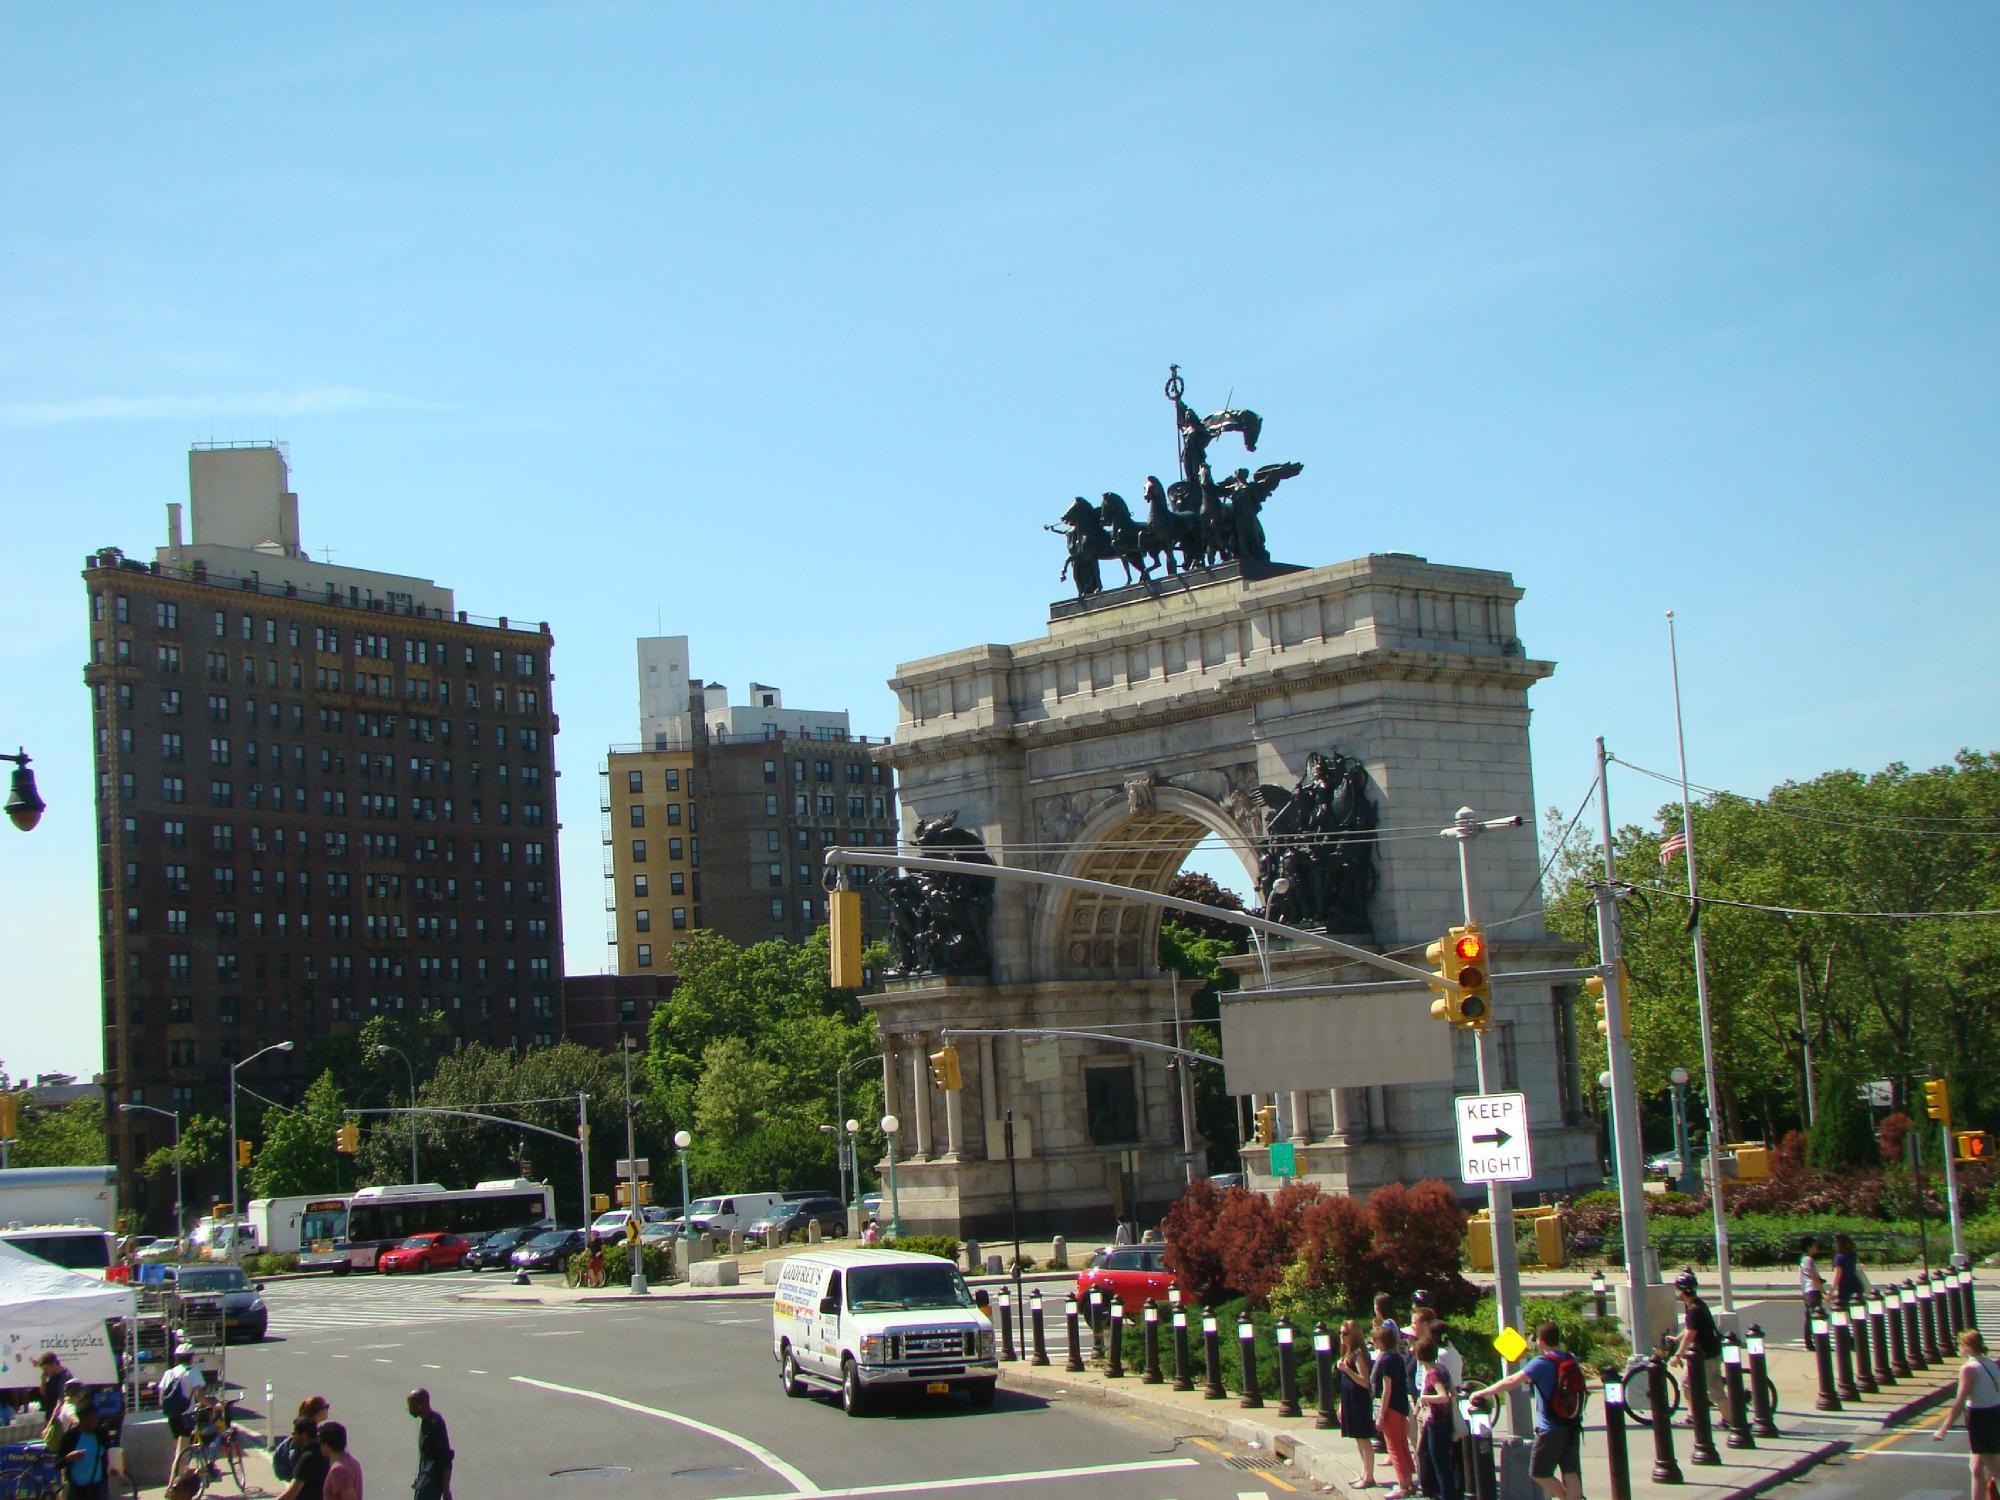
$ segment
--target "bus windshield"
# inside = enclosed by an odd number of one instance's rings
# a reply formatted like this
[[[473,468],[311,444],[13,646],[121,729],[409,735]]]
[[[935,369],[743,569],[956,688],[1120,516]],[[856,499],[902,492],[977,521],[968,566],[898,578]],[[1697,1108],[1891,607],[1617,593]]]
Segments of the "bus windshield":
[[[344,1201],[330,1200],[323,1203],[310,1203],[301,1211],[299,1234],[301,1243],[308,1246],[318,1242],[335,1240],[345,1236],[347,1223],[347,1205]]]

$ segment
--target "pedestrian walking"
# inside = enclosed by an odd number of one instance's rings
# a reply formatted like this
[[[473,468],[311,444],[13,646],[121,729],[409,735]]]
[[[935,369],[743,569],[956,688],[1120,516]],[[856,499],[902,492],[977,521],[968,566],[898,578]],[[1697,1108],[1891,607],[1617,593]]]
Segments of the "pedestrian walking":
[[[1530,1461],[1530,1476],[1546,1493],[1561,1500],[1581,1500],[1581,1440],[1584,1404],[1588,1388],[1581,1364],[1560,1344],[1560,1331],[1553,1321],[1543,1323],[1537,1331],[1538,1354],[1518,1371],[1473,1393],[1474,1399],[1486,1398],[1513,1389],[1525,1381],[1532,1385],[1535,1397],[1535,1436]]]
[[[348,1435],[344,1424],[337,1421],[327,1421],[319,1426],[318,1435],[321,1451],[328,1465],[321,1492],[324,1500],[364,1500],[363,1468],[348,1450]]]
[[[1721,1333],[1712,1312],[1700,1296],[1697,1279],[1691,1271],[1682,1271],[1673,1284],[1682,1304],[1682,1329],[1670,1360],[1671,1365],[1683,1367],[1693,1359],[1703,1363],[1709,1399],[1723,1424],[1730,1425],[1729,1391],[1723,1370]],[[1692,1408],[1685,1424],[1693,1425]]]
[[[1417,1387],[1422,1417],[1420,1443],[1428,1478],[1423,1493],[1439,1500],[1462,1500],[1457,1450],[1457,1424],[1455,1388],[1440,1358],[1441,1347],[1433,1335],[1426,1333],[1418,1338],[1415,1351],[1419,1374]]]
[[[108,1464],[106,1451],[94,1404],[86,1400],[77,1407],[75,1430],[59,1460],[63,1467],[65,1500],[103,1500],[107,1488]]]
[[[1392,1326],[1377,1326],[1373,1339],[1378,1355],[1374,1363],[1371,1390],[1379,1400],[1375,1422],[1397,1477],[1397,1485],[1387,1492],[1387,1500],[1409,1500],[1420,1492],[1416,1488],[1409,1424],[1411,1412],[1410,1385],[1407,1367],[1396,1350],[1397,1335]]]
[[[1455,1391],[1464,1386],[1463,1358],[1451,1342],[1448,1325],[1434,1309],[1426,1303],[1418,1306],[1413,1314],[1412,1339],[1420,1339],[1427,1334],[1438,1344],[1437,1361]]]
[[[273,1455],[273,1468],[278,1478],[287,1481],[288,1486],[280,1496],[280,1500],[323,1500],[323,1487],[330,1466],[319,1444],[317,1422],[302,1412],[294,1421],[291,1434],[279,1444]]]
[[[1813,1352],[1812,1322],[1815,1315],[1823,1315],[1826,1303],[1827,1285],[1818,1263],[1818,1257],[1824,1250],[1817,1236],[1808,1235],[1803,1243],[1799,1267],[1799,1281],[1805,1328],[1804,1342],[1808,1352]]]
[[[175,1443],[168,1471],[170,1475],[178,1475],[182,1461],[192,1442],[196,1400],[207,1382],[195,1365],[191,1353],[185,1346],[174,1349],[174,1362],[159,1378],[157,1385],[158,1403]]]
[[[1342,1435],[1356,1441],[1362,1472],[1358,1480],[1350,1481],[1350,1488],[1366,1489],[1375,1487],[1374,1447],[1377,1431],[1372,1409],[1372,1360],[1362,1322],[1349,1318],[1340,1329],[1341,1351],[1337,1367],[1339,1380],[1339,1429]]]
[[[1860,1302],[1865,1295],[1865,1282],[1859,1267],[1855,1243],[1848,1234],[1841,1232],[1834,1235],[1834,1276],[1832,1289],[1835,1307],[1851,1308]]]
[[[1987,1356],[1984,1338],[1977,1329],[1967,1328],[1960,1334],[1959,1347],[1965,1358],[1961,1366],[1954,1400],[1931,1439],[1941,1443],[1963,1410],[1965,1415],[1969,1447],[1971,1500],[1986,1500],[1990,1485],[2000,1485],[2000,1366]]]
[[[442,1416],[432,1406],[430,1394],[426,1388],[416,1388],[406,1396],[406,1409],[419,1425],[418,1465],[413,1485],[413,1500],[451,1500],[451,1482],[454,1454],[449,1442],[447,1426]]]
[[[1114,1245],[1119,1246],[1129,1245],[1132,1241],[1131,1229],[1128,1222],[1122,1219],[1117,1224],[1114,1235]]]

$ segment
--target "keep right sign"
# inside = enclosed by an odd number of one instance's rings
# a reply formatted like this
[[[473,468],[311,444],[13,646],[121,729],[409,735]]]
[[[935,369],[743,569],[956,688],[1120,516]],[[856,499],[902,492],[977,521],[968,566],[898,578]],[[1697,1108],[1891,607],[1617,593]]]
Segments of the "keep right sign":
[[[1465,1183],[1516,1182],[1533,1177],[1524,1093],[1513,1092],[1455,1097],[1455,1106],[1461,1178]]]

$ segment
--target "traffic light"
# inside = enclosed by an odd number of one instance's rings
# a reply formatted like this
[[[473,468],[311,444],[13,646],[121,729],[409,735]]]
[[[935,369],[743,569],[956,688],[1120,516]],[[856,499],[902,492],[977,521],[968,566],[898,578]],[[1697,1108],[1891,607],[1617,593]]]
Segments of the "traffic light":
[[[830,949],[830,987],[837,989],[859,989],[863,982],[862,959],[861,898],[857,891],[839,889],[830,893],[828,905]]]
[[[1964,1164],[1995,1159],[1995,1153],[1993,1138],[1987,1131],[1970,1131],[1956,1133],[1956,1160]]]
[[[1592,975],[1583,981],[1583,990],[1593,998],[1598,1018],[1597,1027],[1601,1036],[1609,1039],[1608,1004],[1605,996],[1606,984],[1602,976]],[[1621,1036],[1630,1039],[1633,994],[1629,974],[1621,958],[1618,962],[1619,985],[1621,996]]]
[[[1426,951],[1427,961],[1439,970],[1434,984],[1445,992],[1430,1006],[1433,1017],[1459,1028],[1483,1030],[1490,1017],[1490,992],[1486,962],[1486,946],[1481,929],[1475,923],[1452,928],[1446,936],[1430,944]]]
[[[1940,1079],[1927,1080],[1924,1086],[1926,1109],[1929,1118],[1949,1125],[1951,1120],[1948,1081]]]
[[[336,1128],[336,1151],[346,1154],[358,1153],[360,1135],[358,1125],[347,1121]]]
[[[1257,1145],[1266,1146],[1273,1144],[1276,1138],[1277,1122],[1277,1111],[1275,1105],[1265,1105],[1257,1110],[1255,1118],[1255,1140]]]
[[[18,1096],[9,1092],[0,1092],[0,1140],[11,1140],[16,1137],[18,1126]]]
[[[958,1051],[955,1045],[948,1044],[929,1056],[931,1077],[935,1087],[942,1091],[953,1092],[962,1089],[963,1081]]]
[[[239,1168],[247,1167],[251,1164],[252,1150],[252,1143],[247,1139],[238,1139],[237,1144],[237,1164]]]

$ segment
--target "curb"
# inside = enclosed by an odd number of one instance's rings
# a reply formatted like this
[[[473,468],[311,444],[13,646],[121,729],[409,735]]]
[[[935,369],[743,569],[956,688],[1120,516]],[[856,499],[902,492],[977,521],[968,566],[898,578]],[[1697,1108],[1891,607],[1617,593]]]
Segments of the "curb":
[[[1950,1398],[1955,1389],[1955,1384],[1947,1384],[1938,1387],[1925,1394],[1911,1399],[1892,1409],[1881,1418],[1879,1426],[1886,1430],[1926,1411],[1933,1409]]]
[[[1137,1411],[1172,1419],[1173,1426],[1204,1436],[1226,1438],[1238,1437],[1238,1429],[1255,1428],[1252,1438],[1264,1442],[1267,1450],[1273,1451],[1274,1434],[1260,1425],[1228,1415],[1237,1409],[1233,1400],[1194,1407],[1151,1402],[1096,1383],[1071,1383],[1067,1373],[1052,1362],[1049,1367],[1036,1367],[1021,1361],[1002,1364],[1000,1381],[1003,1388],[1057,1390],[1069,1398],[1101,1408]]]
[[[1847,1439],[1836,1439],[1828,1442],[1795,1458],[1783,1466],[1765,1474],[1751,1484],[1728,1492],[1722,1500],[1749,1500],[1801,1476],[1821,1464],[1847,1451],[1852,1445]]]

